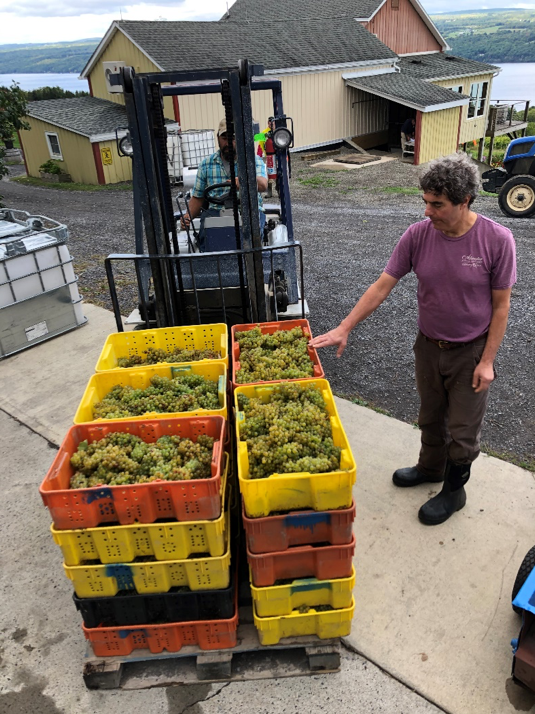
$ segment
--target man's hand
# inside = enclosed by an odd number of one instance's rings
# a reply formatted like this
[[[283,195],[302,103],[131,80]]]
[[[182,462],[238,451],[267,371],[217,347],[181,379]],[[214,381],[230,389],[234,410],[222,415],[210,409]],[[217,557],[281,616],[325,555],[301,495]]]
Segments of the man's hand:
[[[338,327],[322,335],[317,336],[310,341],[309,345],[314,348],[319,348],[338,345],[337,358],[340,358],[345,349],[348,341],[349,331],[339,325]]]
[[[481,361],[476,367],[473,374],[472,385],[476,393],[488,390],[491,383],[494,379],[494,368],[492,363],[485,362]]]
[[[183,215],[180,220],[180,224],[181,230],[185,230],[190,227],[191,221],[189,215]]]

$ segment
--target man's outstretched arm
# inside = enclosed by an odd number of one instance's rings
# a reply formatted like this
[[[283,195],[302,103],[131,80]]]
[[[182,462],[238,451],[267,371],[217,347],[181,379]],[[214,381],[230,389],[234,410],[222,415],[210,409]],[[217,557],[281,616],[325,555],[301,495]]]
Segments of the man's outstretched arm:
[[[397,279],[383,272],[377,281],[369,287],[359,300],[349,315],[342,321],[338,327],[322,335],[320,335],[311,340],[309,344],[313,347],[324,347],[338,345],[337,357],[341,356],[347,344],[349,334],[354,328],[358,324],[364,320],[380,306],[388,296],[397,283]]]

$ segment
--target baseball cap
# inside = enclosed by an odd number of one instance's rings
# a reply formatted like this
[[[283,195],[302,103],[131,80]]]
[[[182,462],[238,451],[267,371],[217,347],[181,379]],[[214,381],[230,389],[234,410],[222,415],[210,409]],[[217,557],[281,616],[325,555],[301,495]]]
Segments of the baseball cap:
[[[219,125],[217,133],[218,136],[227,132],[227,128],[226,119],[222,119],[219,124]]]

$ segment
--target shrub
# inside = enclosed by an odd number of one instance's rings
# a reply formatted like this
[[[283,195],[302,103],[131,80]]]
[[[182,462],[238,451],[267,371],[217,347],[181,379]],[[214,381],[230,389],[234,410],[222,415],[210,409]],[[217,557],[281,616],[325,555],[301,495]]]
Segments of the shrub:
[[[39,169],[40,171],[56,175],[63,173],[62,169],[56,161],[52,159],[49,159],[40,166]]]

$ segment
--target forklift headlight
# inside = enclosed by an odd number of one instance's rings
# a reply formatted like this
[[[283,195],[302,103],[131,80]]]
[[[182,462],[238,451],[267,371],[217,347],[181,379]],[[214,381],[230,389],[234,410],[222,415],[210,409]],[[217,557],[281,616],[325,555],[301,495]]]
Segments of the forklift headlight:
[[[128,134],[120,139],[119,144],[119,151],[123,153],[124,155],[129,156],[133,156],[133,149],[130,137]]]
[[[273,135],[273,142],[276,148],[282,150],[286,149],[292,144],[293,138],[291,131],[286,127],[279,127],[274,130]]]

